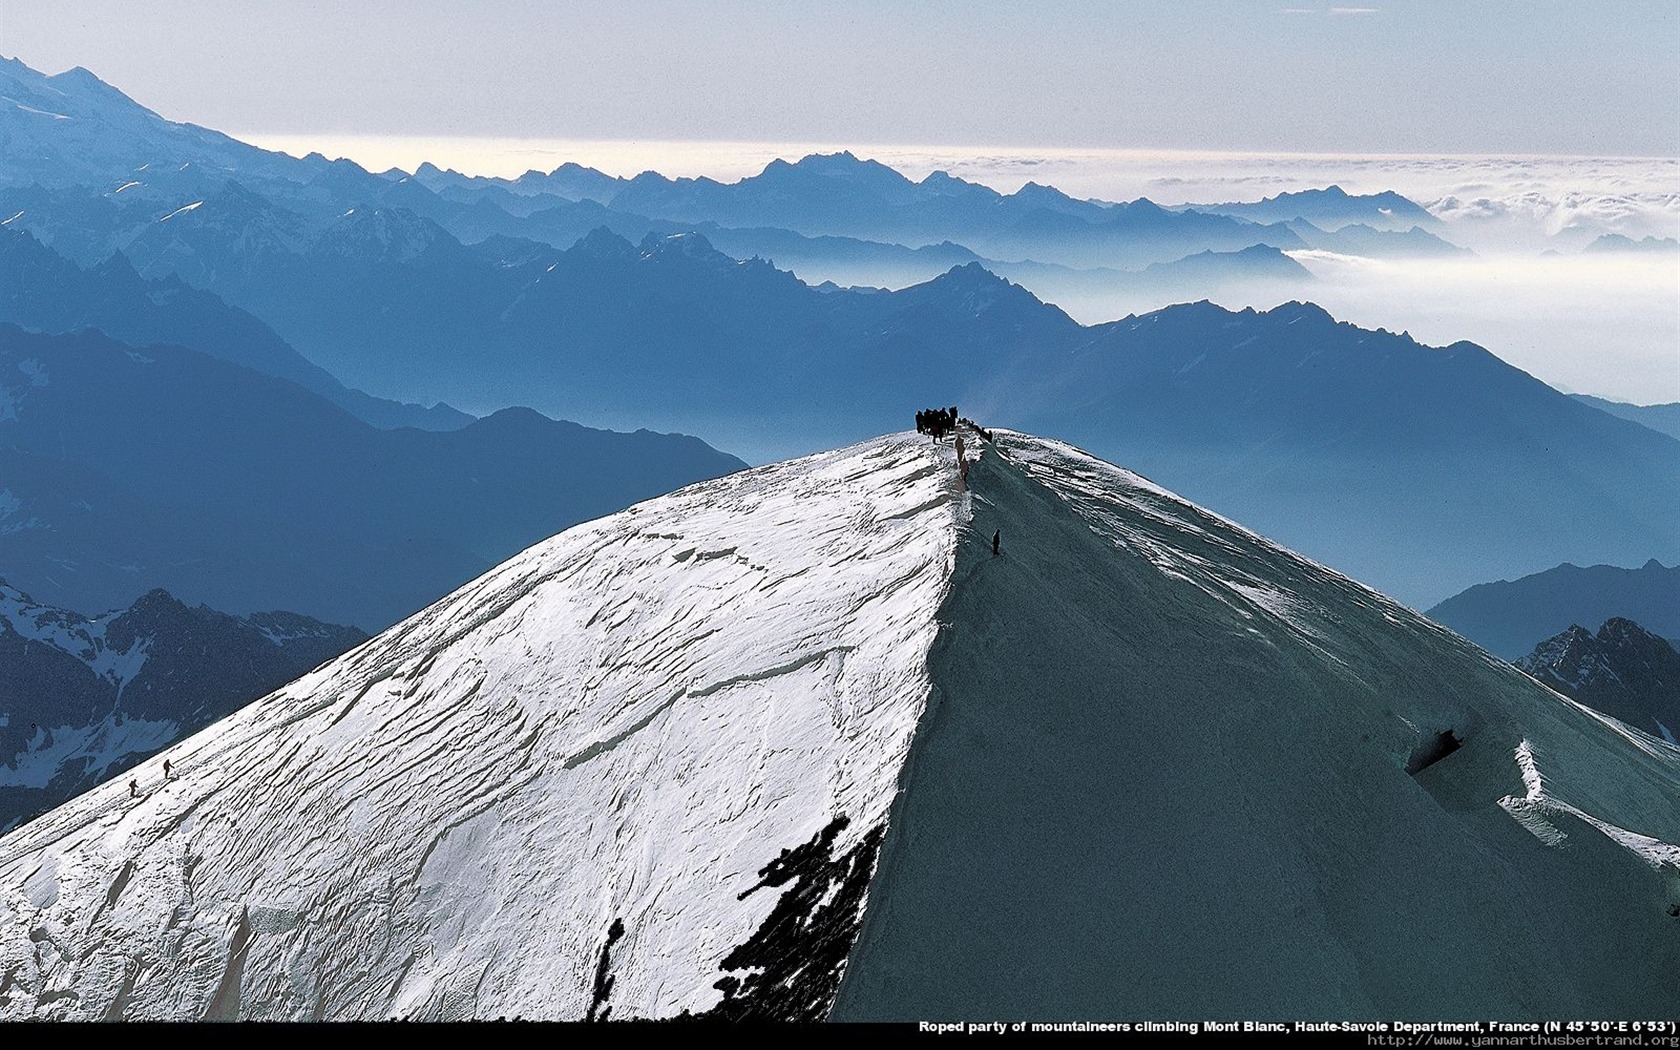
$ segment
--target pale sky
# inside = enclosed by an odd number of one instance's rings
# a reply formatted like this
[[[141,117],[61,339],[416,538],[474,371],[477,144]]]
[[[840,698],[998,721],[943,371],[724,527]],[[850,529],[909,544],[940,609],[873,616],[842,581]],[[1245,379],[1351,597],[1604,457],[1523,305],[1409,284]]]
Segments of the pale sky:
[[[51,73],[82,64],[163,115],[241,134],[798,141],[1282,151],[1680,155],[1680,4],[1670,0],[1371,0],[1364,6],[1330,6],[1296,0],[897,0],[640,0],[629,2],[374,0],[328,4],[307,0],[0,0],[0,52]]]

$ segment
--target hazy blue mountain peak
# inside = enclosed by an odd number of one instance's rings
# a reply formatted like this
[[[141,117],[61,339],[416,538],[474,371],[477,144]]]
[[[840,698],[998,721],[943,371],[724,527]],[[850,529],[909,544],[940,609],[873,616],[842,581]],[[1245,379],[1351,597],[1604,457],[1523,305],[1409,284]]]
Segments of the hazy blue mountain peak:
[[[377,178],[354,161],[347,158],[340,158],[323,163],[306,184],[312,189],[337,194],[347,195],[350,200],[354,200],[363,193],[369,179]]]
[[[1596,253],[1601,252],[1680,252],[1680,242],[1673,237],[1661,237],[1649,235],[1637,240],[1621,234],[1607,233],[1599,236],[1585,247],[1583,251]]]
[[[567,161],[560,164],[548,173],[551,177],[558,176],[583,174],[588,175],[600,175],[604,177],[604,173],[594,168],[571,161]]]
[[[438,244],[456,244],[453,237],[438,224],[403,208],[370,207],[363,205],[350,208],[326,225],[311,242],[312,250],[359,258],[367,258],[385,261],[406,261],[415,258]]]
[[[1383,191],[1372,194],[1350,194],[1337,184],[1322,188],[1282,192],[1255,202],[1230,202],[1187,205],[1188,209],[1210,214],[1220,214],[1262,223],[1286,223],[1292,220],[1306,220],[1325,232],[1333,232],[1358,222],[1375,229],[1403,232],[1414,226],[1437,226],[1438,222],[1432,214],[1413,201],[1393,191]]]
[[[1041,302],[1027,290],[988,269],[980,262],[970,262],[956,265],[922,286],[930,289],[947,290],[1003,292],[1015,292],[1022,298],[1037,303]]]
[[[640,254],[646,258],[679,256],[684,258],[718,261],[732,264],[736,261],[718,251],[703,234],[693,231],[663,235],[651,233],[644,238],[639,247]]]
[[[1004,195],[988,186],[966,180],[943,170],[937,170],[927,175],[917,186],[925,194],[930,194],[936,197],[967,197],[979,201],[995,201],[1003,199]]]
[[[157,119],[161,119],[118,89],[102,80],[85,67],[77,66],[55,75],[45,75],[16,59],[8,59],[0,67],[0,78],[4,78],[8,94],[15,90],[25,93],[33,99],[49,103],[56,98],[62,108],[45,110],[41,116],[59,115],[72,119],[85,119],[98,116],[87,107],[101,105],[115,105],[134,113]],[[14,103],[22,106],[22,100],[13,99]]]
[[[1633,620],[1644,628],[1665,638],[1680,638],[1680,566],[1667,566],[1652,556],[1637,569],[1603,564],[1583,566],[1568,560],[1545,571],[1473,586],[1428,610],[1428,615],[1507,659],[1515,659],[1529,652],[1540,641],[1574,626],[1620,618]]]
[[[1012,195],[1015,199],[1030,202],[1045,201],[1078,203],[1071,197],[1053,186],[1030,180]]]
[[[634,256],[637,252],[637,248],[630,240],[614,231],[610,227],[603,225],[593,229],[573,245],[570,251],[586,257],[607,258],[620,258]]]
[[[1002,330],[1027,323],[1048,323],[1051,328],[1071,333],[1078,331],[1078,325],[1057,306],[1043,302],[1027,289],[993,272],[977,261],[957,265],[931,280],[896,293],[890,293],[907,304],[931,305],[942,311],[954,311],[957,316],[986,317],[988,322],[1000,325]]]
[[[809,154],[788,167],[802,172],[821,175],[825,177],[860,182],[885,182],[894,185],[915,185],[895,169],[877,160],[858,157],[848,150],[830,154]]]
[[[1310,301],[1300,300],[1290,300],[1264,312],[1266,316],[1289,319],[1302,318],[1331,323],[1337,323],[1332,315],[1322,307]]]
[[[126,253],[119,249],[114,251],[90,269],[100,280],[122,286],[145,284],[144,280]],[[22,235],[30,237],[31,242],[35,240],[27,231],[22,231]]]
[[[1140,197],[1128,202],[1121,202],[1110,205],[1111,208],[1132,214],[1158,216],[1164,217],[1173,214],[1168,210],[1147,197]]]

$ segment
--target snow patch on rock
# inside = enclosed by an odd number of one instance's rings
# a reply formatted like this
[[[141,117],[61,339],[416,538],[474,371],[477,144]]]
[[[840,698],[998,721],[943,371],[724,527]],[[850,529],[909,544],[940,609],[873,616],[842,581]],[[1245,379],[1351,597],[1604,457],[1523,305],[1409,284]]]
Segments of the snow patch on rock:
[[[138,639],[120,651],[109,644],[106,634],[111,614],[97,618],[85,618],[37,603],[20,591],[0,581],[0,623],[25,639],[47,645],[73,657],[121,689],[136,677],[144,666],[150,646],[149,640]],[[0,520],[8,516],[4,495],[0,493]]]

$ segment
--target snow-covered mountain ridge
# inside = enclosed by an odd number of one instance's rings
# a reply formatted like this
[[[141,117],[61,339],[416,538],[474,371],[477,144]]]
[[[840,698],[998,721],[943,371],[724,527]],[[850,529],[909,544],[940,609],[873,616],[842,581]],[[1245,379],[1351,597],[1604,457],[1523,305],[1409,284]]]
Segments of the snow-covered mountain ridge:
[[[0,846],[7,890],[0,912],[0,1014],[139,1017],[582,1016],[589,1010],[597,958],[615,920],[630,930],[612,949],[616,1015],[655,1016],[716,1006],[720,961],[764,923],[780,894],[749,893],[764,866],[846,820],[824,844],[867,865],[927,691],[925,660],[955,543],[953,471],[917,442],[892,438],[834,454],[730,476],[571,530],[530,550],[362,648],[166,752],[179,776],[164,782],[158,760],[141,768],[143,801],[114,783],[33,824]],[[104,947],[76,962],[35,948],[49,942],[77,955],[92,918]]]
[[[0,839],[0,1017],[123,1018],[826,1017],[1364,1017],[1668,1016],[1676,1010],[1680,750],[1568,701],[1402,606],[1068,445],[999,431],[991,446],[970,431],[967,490],[948,446],[901,434],[704,483],[554,536],[368,643],[141,766],[142,798],[111,783]]]

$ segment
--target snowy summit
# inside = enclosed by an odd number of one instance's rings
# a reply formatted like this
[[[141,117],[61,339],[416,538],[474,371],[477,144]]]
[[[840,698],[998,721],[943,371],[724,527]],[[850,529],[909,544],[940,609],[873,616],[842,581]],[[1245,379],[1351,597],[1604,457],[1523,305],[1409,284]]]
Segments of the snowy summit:
[[[544,541],[368,643],[0,840],[0,1018],[327,1019],[405,1017],[904,1019],[992,1014],[1014,1018],[1512,1018],[1676,1015],[1680,950],[1680,750],[1566,699],[1412,612],[1118,468],[1055,441],[965,429],[966,488],[950,442],[903,434],[704,482]]]

